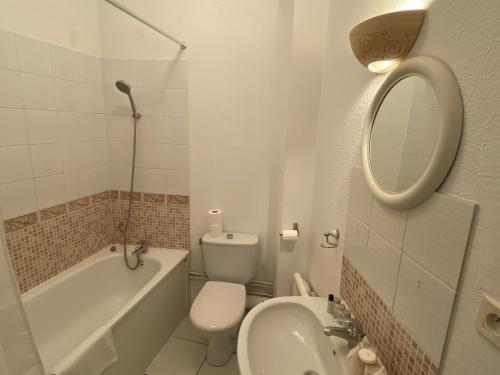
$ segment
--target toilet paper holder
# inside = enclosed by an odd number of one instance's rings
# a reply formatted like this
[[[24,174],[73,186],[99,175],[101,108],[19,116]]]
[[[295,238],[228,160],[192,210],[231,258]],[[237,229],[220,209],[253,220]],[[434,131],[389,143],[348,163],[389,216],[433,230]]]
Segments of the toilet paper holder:
[[[296,231],[297,232],[297,236],[300,237],[299,226],[297,222],[294,222],[292,225],[292,229]],[[280,232],[279,235],[281,237],[284,235]]]
[[[320,245],[322,248],[336,248],[338,245],[338,241],[340,236],[340,232],[339,229],[334,229],[334,230],[327,232],[326,231],[323,235],[325,236],[326,243],[327,244],[323,243]]]

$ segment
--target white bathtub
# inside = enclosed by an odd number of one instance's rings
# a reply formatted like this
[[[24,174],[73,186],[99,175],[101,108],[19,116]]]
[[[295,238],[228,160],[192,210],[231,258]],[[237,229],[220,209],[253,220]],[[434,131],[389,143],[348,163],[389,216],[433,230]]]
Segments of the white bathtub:
[[[137,271],[129,271],[124,264],[121,246],[117,246],[117,251],[112,253],[108,247],[73,267],[22,295],[25,308],[38,349],[46,372],[50,371],[55,364],[76,348],[99,327],[103,326],[111,328],[119,360],[105,371],[105,375],[143,375],[144,370],[165,343],[187,312],[188,304],[187,281],[188,283],[187,251],[151,248],[148,254],[144,255],[145,264]]]

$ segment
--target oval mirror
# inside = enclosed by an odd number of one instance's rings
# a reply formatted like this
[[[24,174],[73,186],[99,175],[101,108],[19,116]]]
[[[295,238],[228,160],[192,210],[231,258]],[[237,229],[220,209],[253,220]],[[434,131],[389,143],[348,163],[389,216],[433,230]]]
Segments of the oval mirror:
[[[369,186],[375,197],[384,204],[400,209],[409,208],[419,204],[429,197],[443,181],[452,165],[459,145],[462,128],[462,103],[458,85],[453,74],[447,66],[439,60],[429,57],[416,57],[406,61],[390,74],[379,90],[371,107],[363,137],[363,170]]]

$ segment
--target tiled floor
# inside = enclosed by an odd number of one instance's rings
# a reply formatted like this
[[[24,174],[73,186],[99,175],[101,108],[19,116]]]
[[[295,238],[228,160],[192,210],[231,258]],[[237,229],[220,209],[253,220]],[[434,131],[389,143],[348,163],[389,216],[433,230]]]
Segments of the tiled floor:
[[[177,328],[173,335],[152,362],[146,371],[147,375],[239,375],[236,353],[225,367],[213,367],[208,365],[206,361],[207,343],[206,339],[200,336],[196,330],[191,324],[187,316]]]

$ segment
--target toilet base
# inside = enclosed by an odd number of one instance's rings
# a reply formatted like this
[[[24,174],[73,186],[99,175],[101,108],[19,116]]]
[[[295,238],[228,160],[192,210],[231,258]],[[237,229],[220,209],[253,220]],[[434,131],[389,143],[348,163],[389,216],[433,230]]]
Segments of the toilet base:
[[[234,336],[230,334],[230,336],[222,338],[214,338],[209,340],[207,355],[207,362],[209,365],[218,367],[223,366],[228,363],[233,354],[235,343]]]

